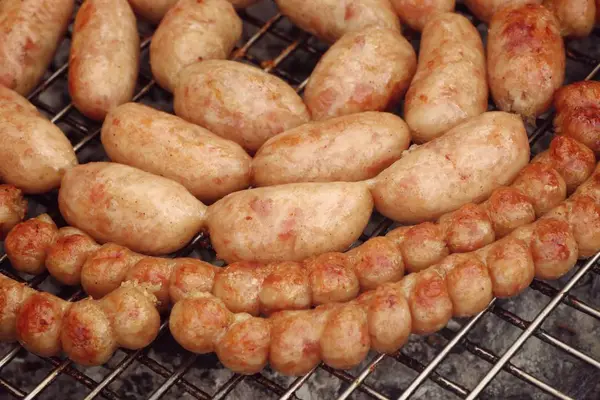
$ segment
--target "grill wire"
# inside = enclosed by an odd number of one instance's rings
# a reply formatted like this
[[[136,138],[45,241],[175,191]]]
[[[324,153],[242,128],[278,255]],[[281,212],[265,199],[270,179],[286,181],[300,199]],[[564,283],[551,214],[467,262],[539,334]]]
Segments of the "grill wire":
[[[159,382],[142,395],[151,399],[168,398],[222,399],[228,396],[246,398],[264,397],[286,399],[313,397],[306,389],[310,384],[336,386],[324,395],[328,398],[386,399],[393,398],[496,398],[498,386],[515,385],[519,398],[596,399],[600,392],[600,353],[594,343],[583,343],[579,338],[581,330],[590,329],[600,332],[600,310],[587,304],[598,290],[600,267],[596,263],[600,254],[575,268],[573,272],[558,282],[534,281],[529,290],[514,300],[494,300],[482,313],[468,320],[454,320],[440,332],[425,338],[414,338],[398,353],[391,355],[372,354],[361,366],[349,372],[334,370],[322,364],[305,376],[297,378],[282,377],[268,369],[262,373],[247,377],[227,372],[213,355],[202,356],[186,353],[169,336],[167,319],[163,319],[158,339],[148,348],[135,351],[119,350],[107,366],[83,369],[62,358],[44,358],[29,354],[18,344],[1,345],[0,350],[0,396],[29,399],[50,397],[51,387],[65,393],[66,387],[77,386],[77,397],[116,399],[128,397],[127,387],[144,386],[136,372],[141,369]],[[327,46],[293,26],[279,14],[271,2],[264,2],[241,13],[244,24],[244,39],[231,58],[256,65],[286,80],[301,92],[312,69]],[[67,92],[66,72],[68,68],[69,33],[45,79],[28,98],[68,135],[82,163],[106,159],[98,137],[100,125],[84,118],[74,109]],[[148,64],[148,50],[152,29],[140,22],[142,65],[134,100],[171,112],[171,97],[154,83]],[[49,291],[71,301],[86,297],[80,289],[61,287],[45,273],[33,278],[14,274],[0,244],[0,272],[37,289]],[[595,78],[600,68],[599,54],[591,57],[574,42],[567,45],[569,81]],[[536,378],[535,374],[547,375],[541,364],[534,373],[525,371],[533,365],[522,360],[532,354],[526,347],[537,339],[534,348],[558,356],[551,368],[556,368],[555,379]],[[56,192],[30,198],[29,217],[46,211],[60,224],[64,224],[57,209]],[[551,126],[552,114],[537,120],[537,128],[529,131],[533,153],[544,149],[552,136]],[[2,371],[17,370],[24,364],[49,371],[40,381],[17,384],[10,382]],[[196,256],[210,262],[216,261],[207,237],[201,234],[175,256]],[[393,223],[376,215],[358,243],[387,232]],[[417,35],[407,31],[407,36],[418,50]],[[589,39],[593,43],[600,38],[598,27]],[[517,305],[522,302],[527,303],[526,316],[520,316],[524,308]],[[457,356],[468,359],[460,364],[453,361]],[[465,8],[459,5],[458,10],[472,19]],[[514,356],[524,346],[524,357]],[[502,341],[494,333],[497,329],[503,333]],[[556,323],[542,326],[549,317]],[[462,371],[468,365],[474,371]],[[485,26],[478,29],[485,35]]]

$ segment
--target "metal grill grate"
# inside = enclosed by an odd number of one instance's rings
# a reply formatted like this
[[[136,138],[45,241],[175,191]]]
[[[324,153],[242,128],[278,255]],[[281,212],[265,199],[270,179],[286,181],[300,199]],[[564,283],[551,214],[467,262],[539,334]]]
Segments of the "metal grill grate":
[[[18,344],[0,345],[0,393],[28,399],[50,397],[48,388],[59,388],[62,397],[68,395],[90,399],[100,396],[109,399],[131,398],[131,387],[135,385],[137,395],[153,399],[170,398],[220,399],[228,397],[254,398],[260,396],[285,399],[309,397],[308,389],[324,385],[319,397],[346,399],[351,398],[464,398],[509,396],[510,391],[500,391],[503,386],[512,385],[514,393],[527,393],[517,398],[597,398],[600,392],[600,352],[591,334],[579,341],[580,332],[600,331],[600,310],[585,303],[599,301],[593,294],[599,280],[600,267],[596,266],[597,255],[560,282],[534,281],[529,290],[517,299],[493,301],[484,312],[467,321],[453,321],[440,332],[427,338],[415,337],[398,353],[390,356],[372,354],[358,369],[349,372],[337,371],[322,365],[305,376],[296,379],[283,377],[269,370],[249,377],[234,374],[224,369],[212,355],[199,356],[184,352],[170,337],[166,320],[162,324],[159,337],[151,347],[133,352],[120,350],[105,367],[82,369],[65,359],[37,357],[26,353]],[[327,46],[296,28],[279,14],[271,2],[264,2],[241,13],[244,23],[244,39],[231,58],[253,64],[286,80],[301,92],[308,76]],[[31,95],[29,99],[68,135],[82,163],[103,159],[105,155],[98,139],[99,125],[84,118],[72,107],[67,92],[66,74],[70,38],[68,34],[44,82]],[[152,30],[141,23],[142,67],[134,99],[171,112],[171,97],[152,81],[148,63],[148,48]],[[600,68],[600,51],[594,56],[579,49],[582,43],[570,43],[568,47],[568,80],[594,79]],[[80,299],[85,295],[80,290],[58,286],[46,273],[26,280],[29,286],[52,292],[68,300]],[[47,212],[60,223],[60,216],[56,206],[56,192],[32,198],[29,216]],[[538,128],[530,133],[530,142],[534,152],[544,148],[551,137],[551,115],[538,121]],[[214,262],[214,255],[206,238],[201,235],[177,255],[190,255]],[[360,241],[386,232],[392,225],[391,221],[376,216]],[[0,272],[22,282],[25,277],[14,275],[3,251],[0,260]],[[6,375],[18,375],[18,370],[31,371],[32,366],[45,371],[40,381],[36,374],[7,379]],[[556,362],[548,366],[536,361],[540,352]],[[600,34],[596,29],[588,45],[598,42]],[[548,371],[557,368],[556,379],[548,379]],[[408,36],[416,47],[419,39],[409,32]],[[149,385],[141,378],[151,374]],[[533,351],[527,346],[536,340]],[[534,357],[534,362],[524,362],[528,357]],[[523,354],[515,355],[523,345]],[[560,370],[565,363],[570,370]]]

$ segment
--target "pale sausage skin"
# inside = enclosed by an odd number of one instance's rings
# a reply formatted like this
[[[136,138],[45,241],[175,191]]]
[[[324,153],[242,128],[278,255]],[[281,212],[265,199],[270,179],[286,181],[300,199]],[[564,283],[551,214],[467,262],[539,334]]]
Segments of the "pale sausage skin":
[[[281,261],[298,261],[311,256],[331,251],[345,250],[358,238],[366,226],[372,211],[373,202],[366,183],[351,183],[333,182],[331,183],[302,183],[252,189],[231,194],[215,203],[209,208],[208,223],[212,243],[219,257],[229,263],[242,260],[268,262]]]
[[[368,27],[373,26],[391,29],[400,32],[400,23],[389,0],[349,0],[345,1],[333,0],[275,0],[280,12],[288,18],[293,24],[327,42],[333,43],[347,33],[360,31]]]
[[[361,31],[348,33],[338,40],[323,56],[313,71],[304,91],[304,100],[314,121],[366,111],[383,111],[395,105],[404,94],[416,70],[416,55],[410,43],[397,31],[378,27],[371,27]]]
[[[176,4],[179,0],[128,0],[134,12],[153,24],[158,24],[170,8]]]
[[[71,144],[62,131],[38,112],[36,108],[23,97],[10,89],[0,86],[0,152],[0,181],[16,186],[25,193],[32,194],[38,194],[47,192],[59,186],[63,174],[78,163],[76,156]]]
[[[353,182],[372,178],[400,158],[411,142],[407,124],[394,114],[375,112],[366,112],[320,121],[312,122],[287,131],[268,140],[258,151],[252,161],[253,185],[258,186],[269,186],[288,183],[307,182]]]
[[[23,220],[27,211],[28,202],[23,196],[22,191],[13,185],[0,185],[0,240],[3,240],[12,228]]]
[[[135,16],[126,0],[86,0],[77,13],[75,21],[69,63],[69,93],[75,106],[81,113],[94,120],[102,120],[111,109],[132,99],[139,70],[140,45]]]
[[[585,37],[589,35],[594,27],[596,16],[596,7],[595,0],[544,0],[543,5],[554,13],[558,20],[561,30],[561,35],[569,37]]]
[[[142,171],[132,167],[112,163],[98,162],[85,164],[70,170],[64,176],[59,194],[59,206],[62,215],[69,224],[82,230],[100,242],[111,241],[128,247],[135,251],[148,254],[165,254],[173,252],[185,246],[204,225],[205,221],[206,206],[196,199],[181,185],[171,180]]]
[[[390,0],[393,6],[403,23],[407,24],[411,29],[418,31],[422,31],[427,22],[437,14],[447,12],[454,12],[456,0]]]
[[[542,4],[542,0],[464,0],[465,4],[478,19],[484,22],[489,23],[495,13],[499,11],[503,8],[516,8],[528,4]]]
[[[308,122],[310,118],[307,108],[295,90],[284,81],[255,67],[240,62],[220,60],[210,60],[191,65],[183,70],[174,92],[174,108],[177,115],[188,121],[201,126],[222,137],[234,141],[252,153],[256,152],[268,139],[280,133]]]
[[[564,45],[557,19],[549,10],[539,5],[528,5],[518,8],[504,9],[495,14],[490,24],[487,47],[488,78],[492,96],[497,107],[502,110],[519,114],[529,121],[534,121],[536,117],[548,110],[551,105],[555,91],[564,83],[566,58]]]
[[[382,214],[401,223],[416,223],[433,220],[470,202],[479,202],[488,197],[493,190],[512,181],[529,160],[529,148],[526,131],[522,121],[517,115],[500,112],[488,112],[468,120],[457,126],[438,139],[409,151],[406,155],[373,179],[371,188],[376,208]]]
[[[103,125],[101,137],[104,149],[112,161],[132,166],[173,180],[180,183],[202,202],[213,202],[229,193],[247,188],[250,183],[250,172],[251,158],[240,146],[231,141],[223,139],[207,130],[170,114],[158,111],[147,106],[135,103],[128,103],[114,109],[108,115]]]
[[[432,17],[422,32],[418,68],[407,92],[404,107],[404,114],[411,131],[413,139],[417,144],[433,140],[467,119],[481,114],[488,109],[488,91],[484,50],[480,35],[474,26],[463,16],[453,13],[443,13]]]
[[[66,32],[74,7],[74,0],[7,0],[0,7],[0,86],[4,86],[14,90],[22,95],[27,95],[38,85],[49,66],[56,51]]]
[[[169,10],[155,32],[150,45],[150,62],[153,75],[159,85],[170,92],[174,91],[181,72],[185,67],[199,61],[215,59],[224,59],[228,57],[242,33],[242,22],[230,3],[225,0],[181,0]]]
[[[554,103],[557,112],[554,122],[555,132],[560,135],[571,137],[579,141],[587,146],[597,154],[600,154],[600,82],[594,81],[584,81],[565,86],[559,89],[555,94]]]

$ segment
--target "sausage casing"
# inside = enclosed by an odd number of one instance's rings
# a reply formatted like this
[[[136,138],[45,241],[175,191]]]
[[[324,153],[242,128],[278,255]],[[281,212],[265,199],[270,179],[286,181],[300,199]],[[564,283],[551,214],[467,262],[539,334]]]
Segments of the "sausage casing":
[[[178,0],[128,0],[134,12],[150,22],[156,24],[163,18],[166,13],[172,6],[176,4]]]
[[[543,0],[464,0],[466,5],[477,18],[484,22],[489,23],[495,13],[506,7],[510,7],[512,8],[521,6],[527,4],[541,4]]]
[[[391,0],[391,2],[402,22],[406,24],[415,30],[422,31],[427,22],[434,16],[439,13],[454,11],[456,0]]]
[[[554,13],[558,20],[560,25],[562,35],[570,37],[585,37],[589,35],[594,27],[596,16],[596,7],[595,0],[544,0],[543,5]]]

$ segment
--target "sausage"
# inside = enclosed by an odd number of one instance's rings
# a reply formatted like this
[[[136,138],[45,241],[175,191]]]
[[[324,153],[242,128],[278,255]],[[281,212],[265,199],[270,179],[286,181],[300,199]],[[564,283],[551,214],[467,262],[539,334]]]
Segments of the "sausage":
[[[25,193],[32,194],[44,193],[58,187],[62,177],[66,170],[77,165],[77,159],[70,142],[59,128],[42,116],[32,104],[15,92],[0,85],[0,130],[2,134],[0,138],[0,181],[16,186]]]
[[[504,8],[516,8],[528,4],[542,4],[542,0],[464,0],[465,4],[478,19],[489,24],[494,14]]]
[[[384,171],[373,180],[371,188],[376,208],[380,213],[401,223],[416,223],[435,219],[448,212],[452,211],[469,202],[478,202],[489,196],[493,190],[512,181],[529,160],[529,148],[526,131],[522,122],[518,116],[502,112],[489,112],[470,119],[455,127],[441,137],[411,151]]]
[[[314,121],[365,111],[383,111],[397,104],[408,87],[416,69],[416,55],[412,46],[398,31],[379,27],[371,27],[360,31],[348,33],[339,39],[323,56],[313,71],[305,88],[304,99]]]
[[[371,215],[373,203],[367,185],[363,183],[301,183],[246,190],[228,195],[211,206],[208,215],[208,228],[210,232],[211,242],[219,257],[229,263],[242,260],[266,262],[283,261],[298,261],[313,255],[346,249],[358,238],[366,226]]]
[[[133,350],[142,348],[150,344],[157,336],[160,323],[160,315],[155,307],[152,295],[140,288],[130,285],[123,286],[100,301],[87,299],[73,303],[68,302],[50,294],[36,291],[9,278],[0,277],[0,296],[2,300],[0,310],[2,329],[1,341],[12,341],[16,339],[29,351],[42,356],[56,356],[63,352],[72,360],[83,365],[100,365],[106,363],[119,346]]]
[[[65,35],[74,7],[74,0],[29,0],[27,1],[4,1],[0,10],[0,85],[11,89],[22,95],[27,95],[38,85],[49,66],[60,43]]]
[[[112,161],[132,166],[173,180],[181,184],[202,202],[213,202],[229,193],[247,188],[250,183],[250,173],[251,159],[243,149],[235,143],[221,138],[203,128],[185,121],[177,117],[137,103],[128,103],[114,109],[108,115],[102,127],[101,139],[104,149]]]
[[[203,226],[205,222],[206,206],[196,199],[181,185],[168,179],[147,173],[132,167],[107,162],[96,162],[79,166],[68,171],[64,176],[58,198],[61,214],[69,224],[82,230],[100,242],[112,241],[130,248],[135,251],[153,255],[170,253],[183,247]]]
[[[50,274],[59,281],[68,285],[78,285],[82,282],[81,275],[81,268],[89,257],[101,247],[88,235],[76,228],[70,227],[64,227],[59,229],[55,236],[53,243],[47,251],[45,261],[45,266]]]
[[[225,0],[181,0],[168,11],[155,32],[150,45],[150,62],[152,73],[158,84],[169,92],[173,92],[177,84],[181,72],[185,67],[198,61],[227,58],[242,35],[242,22],[229,2]]]
[[[102,120],[111,109],[132,99],[134,92],[139,69],[140,45],[135,16],[126,0],[86,0],[77,13],[73,30],[73,38],[69,59],[68,87],[74,106],[84,115],[95,120]]]
[[[275,0],[280,12],[288,18],[294,24],[306,31],[328,42],[332,43],[336,41],[346,33],[360,31],[371,26],[387,28],[400,32],[400,23],[389,0],[349,0],[342,2],[335,0]]]
[[[518,113],[531,122],[550,108],[555,91],[564,83],[565,67],[566,60],[564,44],[560,34],[559,24],[555,16],[542,5],[526,5],[519,8],[504,9],[495,14],[490,24],[487,47],[488,78],[492,96],[497,107],[504,111]]]
[[[463,317],[475,315],[486,307],[494,296],[507,297],[517,295],[529,285],[535,276],[541,279],[557,279],[575,266],[580,247],[585,242],[600,251],[600,237],[578,237],[572,223],[578,223],[582,215],[570,215],[579,202],[592,199],[593,206],[586,215],[593,219],[592,232],[600,232],[600,216],[596,215],[600,209],[600,166],[591,178],[586,181],[572,197],[557,207],[560,213],[519,228],[503,239],[472,253],[452,255],[424,271],[407,275],[399,282],[382,286],[374,291],[363,294],[358,300],[345,303],[330,304],[310,310],[280,312],[261,322],[259,318],[232,313],[220,299],[208,294],[181,300],[175,306],[169,322],[172,333],[177,341],[186,344],[202,343],[202,346],[187,345],[188,350],[198,353],[207,353],[217,349],[217,356],[236,362],[225,364],[235,372],[245,374],[257,373],[266,366],[267,358],[273,369],[285,375],[303,375],[322,362],[333,368],[349,369],[358,366],[365,358],[370,348],[389,353],[396,352],[407,341],[409,333],[430,334],[444,327],[452,316]],[[233,330],[236,337],[248,338],[243,342],[222,339],[230,335],[229,330]],[[240,321],[253,320],[245,329],[238,325]],[[260,335],[253,332],[260,327]]]
[[[418,31],[422,31],[427,22],[438,13],[450,12],[454,11],[456,0],[390,0],[393,6],[403,23],[407,24],[412,29]]]
[[[596,16],[596,7],[595,0],[544,0],[542,4],[556,15],[561,29],[561,35],[569,37],[585,37],[590,34],[594,27]]]
[[[557,112],[554,121],[555,132],[560,135],[571,137],[584,144],[597,154],[600,154],[600,82],[594,81],[584,81],[565,86],[559,89],[555,94],[554,103]]]
[[[18,224],[9,232],[4,243],[4,248],[13,268],[19,271],[34,275],[45,271],[45,261],[49,248],[54,242],[58,229],[53,220],[47,214],[43,214],[37,217]]]
[[[404,107],[406,121],[410,128],[415,143],[424,143],[436,138],[467,119],[481,114],[488,109],[488,91],[484,51],[480,35],[476,28],[463,16],[453,13],[443,13],[431,17],[422,34],[419,62],[416,74],[407,92]]]
[[[296,127],[309,121],[310,117],[307,109],[302,100],[295,90],[282,80],[255,67],[238,62],[219,60],[210,60],[188,66],[183,70],[174,91],[174,108],[177,115],[188,121],[201,126],[222,137],[234,141],[253,154],[270,138],[282,132]]]
[[[400,158],[411,142],[408,127],[402,119],[392,114],[377,112],[365,112],[302,125],[271,138],[259,149],[252,161],[252,181],[255,186],[269,186],[288,183],[307,182],[333,182],[337,181],[352,182],[372,178]]]
[[[0,240],[4,239],[10,230],[24,219],[27,209],[28,204],[27,199],[24,198],[21,190],[12,185],[0,185]]]
[[[140,15],[141,17],[154,24],[158,24],[170,8],[178,2],[178,0],[129,0],[130,5],[136,14]]]

